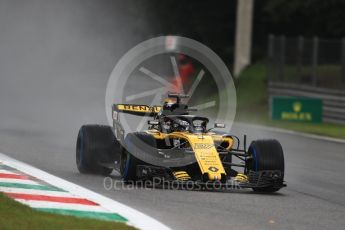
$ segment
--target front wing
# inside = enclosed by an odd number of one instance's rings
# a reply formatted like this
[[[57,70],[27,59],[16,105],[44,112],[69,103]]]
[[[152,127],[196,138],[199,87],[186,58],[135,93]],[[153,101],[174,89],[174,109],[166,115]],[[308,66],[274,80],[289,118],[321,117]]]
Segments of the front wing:
[[[144,181],[151,181],[151,186],[158,188],[171,188],[190,189],[194,190],[203,189],[234,189],[257,188],[263,188],[267,187],[276,188],[281,188],[287,186],[281,178],[280,171],[256,171],[258,172],[251,171],[247,174],[248,178],[248,182],[238,181],[233,178],[227,178],[226,182],[216,181],[188,180],[178,180],[173,177],[171,169],[162,167],[142,165],[137,165],[137,176],[139,180]]]

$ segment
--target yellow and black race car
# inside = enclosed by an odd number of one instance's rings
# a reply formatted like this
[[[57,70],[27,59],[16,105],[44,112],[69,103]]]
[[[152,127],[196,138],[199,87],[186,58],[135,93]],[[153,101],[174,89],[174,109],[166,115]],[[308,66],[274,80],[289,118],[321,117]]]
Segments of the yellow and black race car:
[[[111,173],[113,169],[119,171],[124,182],[139,181],[155,181],[159,183],[177,183],[183,185],[190,183],[201,186],[212,184],[218,186],[244,188],[251,188],[255,191],[262,192],[275,192],[285,186],[284,181],[284,159],[282,147],[277,140],[258,140],[252,142],[247,151],[246,144],[246,135],[243,141],[243,148],[240,150],[240,139],[233,135],[212,131],[218,128],[224,128],[225,124],[215,123],[213,128],[208,128],[209,118],[188,114],[194,110],[180,102],[187,95],[169,94],[169,97],[162,106],[155,106],[124,104],[114,104],[112,109],[113,127],[100,125],[85,125],[80,128],[77,141],[76,152],[76,161],[78,169],[81,173],[94,173],[106,175]],[[129,133],[125,136],[125,131],[120,121],[120,113],[152,117],[148,122],[149,127],[147,131]]]

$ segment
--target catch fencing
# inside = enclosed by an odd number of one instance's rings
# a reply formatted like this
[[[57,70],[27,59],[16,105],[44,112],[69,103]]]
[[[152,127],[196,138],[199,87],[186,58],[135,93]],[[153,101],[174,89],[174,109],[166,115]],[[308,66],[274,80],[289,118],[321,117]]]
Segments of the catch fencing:
[[[339,40],[332,40],[317,38],[306,38],[300,37],[290,38],[283,36],[278,37],[270,35],[268,39],[268,64],[267,68],[268,80],[268,92],[270,103],[274,96],[280,96],[303,97],[323,99],[323,122],[345,124],[345,39]]]

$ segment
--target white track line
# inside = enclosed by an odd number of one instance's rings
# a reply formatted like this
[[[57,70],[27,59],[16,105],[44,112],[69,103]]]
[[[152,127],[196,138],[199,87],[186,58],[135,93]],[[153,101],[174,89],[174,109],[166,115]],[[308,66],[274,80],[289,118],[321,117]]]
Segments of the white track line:
[[[81,211],[100,212],[105,212],[110,213],[110,211],[100,206],[85,205],[79,204],[62,203],[56,202],[37,201],[33,200],[15,199],[17,201],[21,203],[29,206],[33,208],[50,208],[59,209],[76,210]]]
[[[124,217],[128,220],[127,224],[131,225],[137,228],[145,230],[166,230],[170,229],[170,228],[161,223],[145,214],[138,211],[130,207],[99,194],[75,184],[67,181],[22,162],[16,160],[5,155],[0,152],[0,162],[5,163],[4,164],[14,168],[27,174],[37,178],[62,189],[76,195],[80,196],[97,203],[104,208],[110,211],[118,214]]]
[[[30,180],[22,179],[5,178],[4,178],[0,178],[0,182],[9,183],[17,183],[21,184],[36,185],[40,185],[40,183]]]

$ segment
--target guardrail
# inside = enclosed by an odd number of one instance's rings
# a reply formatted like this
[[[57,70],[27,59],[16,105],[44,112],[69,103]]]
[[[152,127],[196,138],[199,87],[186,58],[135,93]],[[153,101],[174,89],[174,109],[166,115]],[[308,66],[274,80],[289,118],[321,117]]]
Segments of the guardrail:
[[[345,90],[345,37],[342,39],[329,39],[314,37],[315,38],[294,37],[278,36],[270,35],[268,38],[268,43],[267,58],[268,62],[267,69],[269,81],[308,85],[316,87],[325,87],[329,89],[340,89]]]
[[[281,96],[302,97],[317,98],[323,100],[323,122],[326,122],[340,124],[345,124],[345,91],[341,90],[336,90],[316,87],[303,85],[292,84],[288,83],[274,82],[269,82],[268,85],[269,104],[271,107],[272,101],[273,96]]]

